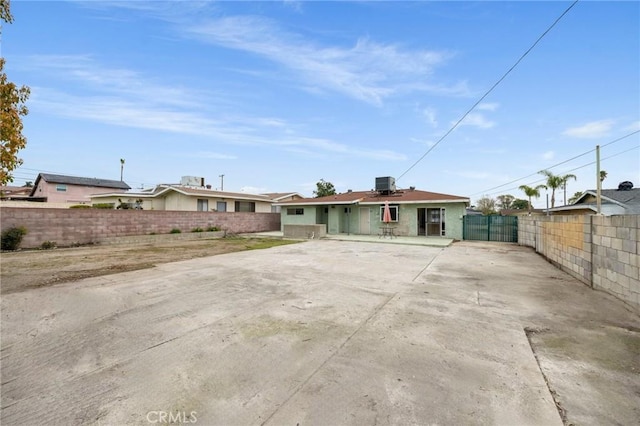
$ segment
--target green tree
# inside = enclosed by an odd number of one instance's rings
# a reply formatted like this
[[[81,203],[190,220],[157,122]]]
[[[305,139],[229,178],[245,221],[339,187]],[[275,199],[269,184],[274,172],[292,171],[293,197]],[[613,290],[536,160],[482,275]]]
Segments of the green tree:
[[[573,180],[577,180],[576,176],[572,174],[568,174],[561,176],[562,185],[563,189],[563,196],[564,196],[563,200],[566,206],[567,202],[567,196],[566,189],[568,180],[573,179]]]
[[[506,195],[500,195],[496,197],[497,199],[497,203],[498,207],[502,210],[504,209],[508,209],[512,208],[513,201],[515,200],[515,196],[508,194],[504,194]]]
[[[19,150],[23,149],[26,145],[26,139],[22,132],[23,128],[22,117],[28,115],[28,110],[25,105],[30,93],[30,89],[26,86],[18,87],[13,83],[9,81],[4,71],[5,59],[0,57],[0,143],[1,147],[0,156],[0,185],[4,185],[13,181],[12,173],[16,168],[22,164],[22,160],[17,156]],[[13,23],[13,18],[10,12],[10,7],[9,0],[0,0],[0,19],[5,22],[9,23]]]
[[[531,187],[527,185],[522,185],[518,188],[523,191],[528,198],[528,208],[530,214],[532,210],[532,204],[531,199],[532,197],[539,198],[540,196],[540,189],[544,189],[548,188],[544,185],[541,184],[534,187]]]
[[[602,182],[607,178],[608,174],[605,170],[602,170],[598,173],[600,173],[600,181]]]
[[[314,197],[316,198],[328,196],[337,194],[334,185],[330,182],[328,182],[322,179],[316,183],[317,189],[313,191]]]
[[[483,215],[489,215],[497,213],[496,208],[496,200],[486,195],[476,201],[476,209],[482,212]]]
[[[516,199],[512,202],[511,207],[511,208],[520,210],[524,210],[528,209],[529,204],[527,200],[521,199]]]
[[[569,204],[573,204],[581,197],[583,193],[579,191],[578,191],[568,200]]]

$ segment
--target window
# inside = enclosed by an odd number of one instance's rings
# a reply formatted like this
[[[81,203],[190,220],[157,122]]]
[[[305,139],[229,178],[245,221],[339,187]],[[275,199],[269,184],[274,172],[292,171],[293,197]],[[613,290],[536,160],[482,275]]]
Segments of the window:
[[[197,199],[197,211],[208,211],[208,200],[206,199]]]
[[[216,205],[216,210],[219,212],[226,212],[227,210],[227,203],[223,201],[218,201]]]
[[[389,207],[391,215],[391,221],[394,222],[398,222],[399,214],[399,206],[397,205],[389,205]],[[382,219],[384,215],[384,205],[383,205],[381,206],[380,207],[380,219],[382,222]]]
[[[255,202],[237,201],[235,203],[235,211],[238,212],[255,212]]]
[[[287,211],[287,215],[304,215],[304,209],[302,208],[288,208]]]
[[[66,192],[67,190],[67,186],[63,184],[60,184],[56,185],[56,191],[61,192]]]

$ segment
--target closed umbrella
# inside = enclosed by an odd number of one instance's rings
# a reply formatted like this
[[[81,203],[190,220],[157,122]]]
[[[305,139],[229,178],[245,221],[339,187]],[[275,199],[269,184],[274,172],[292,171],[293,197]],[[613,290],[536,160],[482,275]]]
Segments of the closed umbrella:
[[[390,209],[388,201],[385,201],[382,221],[387,224],[391,222],[392,222],[391,212]]]

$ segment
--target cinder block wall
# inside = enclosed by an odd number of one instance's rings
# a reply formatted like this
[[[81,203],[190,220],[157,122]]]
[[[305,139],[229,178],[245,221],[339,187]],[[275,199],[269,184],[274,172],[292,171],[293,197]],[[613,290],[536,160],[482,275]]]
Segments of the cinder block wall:
[[[574,215],[572,216],[542,216],[522,217],[519,222],[519,243],[533,248],[554,264],[571,275],[594,288],[603,290],[623,300],[640,311],[640,284],[639,277],[640,259],[639,226],[639,215],[616,216]]]
[[[248,233],[280,230],[280,213],[254,213],[163,211],[128,210],[74,209],[51,209],[2,207],[0,211],[0,229],[4,230],[13,226],[24,226],[28,231],[20,246],[24,248],[37,248],[45,241],[54,241],[60,246],[79,244],[96,243],[108,238],[124,236],[156,234],[165,234],[175,228],[187,233],[197,227],[204,229],[210,226],[215,226],[230,233]]]
[[[640,257],[640,232],[639,228],[640,222],[640,215],[628,215],[626,216],[592,216],[592,225],[593,233],[592,237],[593,251],[592,263],[593,271],[593,287],[604,290],[640,308],[640,283],[639,279]]]

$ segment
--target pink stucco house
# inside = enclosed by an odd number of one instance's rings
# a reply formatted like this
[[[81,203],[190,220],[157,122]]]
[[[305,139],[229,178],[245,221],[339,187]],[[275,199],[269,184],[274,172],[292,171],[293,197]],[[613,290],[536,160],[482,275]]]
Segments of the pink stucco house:
[[[126,183],[122,181],[94,178],[77,177],[44,173],[40,173],[37,178],[30,194],[30,198],[52,203],[66,203],[91,204],[91,195],[132,189]]]

